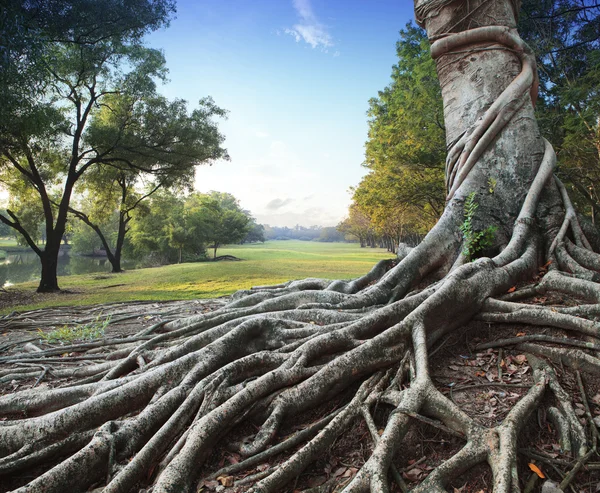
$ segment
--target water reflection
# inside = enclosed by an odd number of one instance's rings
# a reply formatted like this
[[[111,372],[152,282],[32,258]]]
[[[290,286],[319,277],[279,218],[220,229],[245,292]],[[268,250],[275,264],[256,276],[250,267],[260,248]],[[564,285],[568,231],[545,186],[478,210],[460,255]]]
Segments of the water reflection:
[[[0,259],[0,286],[6,286],[17,283],[33,281],[39,281],[41,265],[38,256],[32,252],[19,252],[10,254],[3,260]],[[110,272],[111,265],[105,257],[90,257],[71,255],[67,252],[61,251],[59,255],[58,276],[62,276],[93,273],[98,272]],[[136,262],[123,261],[121,266],[125,269],[131,269],[136,267]]]

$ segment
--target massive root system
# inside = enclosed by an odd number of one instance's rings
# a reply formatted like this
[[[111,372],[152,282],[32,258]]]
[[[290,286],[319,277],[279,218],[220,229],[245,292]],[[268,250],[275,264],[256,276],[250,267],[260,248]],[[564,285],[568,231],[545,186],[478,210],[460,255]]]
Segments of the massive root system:
[[[368,456],[351,474],[339,475],[309,491],[380,492],[393,491],[445,492],[454,479],[483,464],[489,468],[490,489],[497,493],[532,491],[536,478],[526,466],[534,457],[566,491],[582,468],[595,459],[598,437],[581,373],[600,373],[600,325],[594,320],[600,313],[600,258],[586,239],[564,186],[552,175],[556,159],[552,147],[533,130],[528,153],[506,144],[527,125],[533,125],[531,103],[536,97],[535,60],[510,24],[486,25],[460,32],[440,28],[445,2],[421,2],[421,21],[426,22],[448,107],[452,110],[450,92],[458,77],[447,77],[468,57],[475,64],[503,56],[516,69],[491,102],[468,110],[475,116],[449,131],[450,148],[447,168],[448,204],[440,221],[419,245],[394,262],[382,261],[363,277],[353,281],[304,280],[237,293],[230,302],[211,312],[164,321],[127,338],[24,352],[11,351],[1,358],[0,380],[32,387],[0,398],[0,450],[0,478],[6,489],[22,492],[85,491],[94,487],[110,493],[149,490],[155,493],[195,491],[218,477],[224,486],[257,493],[292,491],[300,474],[323,455],[355,422],[363,422],[369,431]],[[431,373],[431,354],[472,319],[492,324],[527,324],[538,328],[516,337],[483,342],[479,348],[500,347],[505,355],[525,355],[532,371],[524,390],[500,423],[489,425],[470,415]],[[415,426],[430,427],[463,444],[418,481],[401,471],[410,459],[402,446]],[[465,199],[475,191],[483,223],[499,227],[494,244],[475,259],[466,256],[461,228]],[[545,454],[519,439],[543,409],[562,454]],[[575,306],[559,307],[530,302],[556,292],[579,301]],[[304,428],[282,437],[289,424],[314,409],[328,409]],[[577,379],[583,410],[579,410],[560,379],[568,374]],[[213,451],[227,449],[239,457],[232,466],[215,465]],[[479,385],[512,386],[502,375],[504,361],[499,354],[496,380]],[[245,471],[252,476],[231,486],[232,474]],[[497,191],[487,191],[486,178],[496,172]],[[256,466],[271,460],[278,465],[254,474]],[[527,172],[517,171],[525,158],[531,162]],[[7,317],[5,327],[23,318]],[[506,153],[520,154],[507,164]],[[62,378],[62,386],[43,385]],[[487,1],[471,11],[481,14]],[[505,159],[499,169],[488,164]]]

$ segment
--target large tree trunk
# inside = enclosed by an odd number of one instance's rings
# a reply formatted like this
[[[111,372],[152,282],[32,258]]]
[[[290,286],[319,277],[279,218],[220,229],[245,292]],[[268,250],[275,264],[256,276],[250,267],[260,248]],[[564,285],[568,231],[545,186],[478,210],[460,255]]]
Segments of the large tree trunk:
[[[143,330],[120,351],[109,345],[102,364],[82,367],[70,387],[17,392],[0,398],[0,413],[15,418],[0,425],[0,473],[25,486],[17,491],[83,491],[96,482],[108,493],[134,491],[151,486],[153,493],[195,491],[216,476],[229,483],[229,474],[250,469],[281,453],[280,463],[255,477],[250,492],[281,492],[358,420],[364,421],[372,441],[367,459],[349,477],[332,475],[330,485],[341,482],[345,493],[387,492],[392,479],[403,492],[409,490],[396,465],[418,459],[404,441],[417,422],[461,444],[412,487],[414,493],[445,492],[454,480],[478,465],[489,467],[488,489],[498,493],[517,493],[530,480],[529,455],[517,446],[517,437],[536,442],[543,433],[524,433],[537,422],[529,417],[538,409],[555,421],[552,441],[559,441],[565,458],[551,464],[561,470],[563,491],[575,480],[575,474],[596,451],[597,432],[586,407],[583,423],[551,362],[564,366],[584,394],[580,370],[600,374],[599,338],[600,256],[593,252],[580,226],[564,186],[553,177],[554,151],[540,136],[534,118],[535,84],[533,58],[515,31],[517,0],[418,0],[417,13],[430,38],[441,81],[450,151],[447,164],[448,202],[441,219],[416,248],[401,247],[397,262],[381,261],[367,275],[352,281],[309,279],[238,292],[227,305],[211,313],[186,316]],[[528,389],[519,394],[500,421],[473,418],[443,391],[449,387],[430,373],[430,354],[473,319],[492,324],[531,324],[526,333],[512,339],[480,343],[478,348],[507,347],[505,355],[529,362]],[[35,382],[40,370],[10,366],[32,357],[38,362],[66,352],[84,353],[91,347],[79,345],[3,358],[2,379]],[[328,407],[324,418],[284,440],[280,434],[285,422],[313,415],[318,406]],[[584,299],[587,305],[567,307],[539,305],[539,297],[554,293]],[[241,454],[235,465],[220,468],[212,452],[224,444]],[[502,388],[502,354],[498,354],[498,383]],[[592,343],[565,335],[593,337]],[[487,335],[480,327],[476,334],[480,340]],[[97,357],[99,343],[88,356]],[[540,324],[545,332],[534,334]]]
[[[125,238],[127,231],[127,225],[129,220],[124,213],[121,213],[119,219],[119,224],[117,238],[114,251],[113,260],[110,260],[112,267],[112,273],[118,273],[123,272],[121,265],[121,261],[122,251],[124,244]]]
[[[41,278],[36,292],[43,293],[55,292],[60,290],[57,277],[59,249],[54,247],[53,242],[47,241],[46,246],[39,257],[41,264]]]

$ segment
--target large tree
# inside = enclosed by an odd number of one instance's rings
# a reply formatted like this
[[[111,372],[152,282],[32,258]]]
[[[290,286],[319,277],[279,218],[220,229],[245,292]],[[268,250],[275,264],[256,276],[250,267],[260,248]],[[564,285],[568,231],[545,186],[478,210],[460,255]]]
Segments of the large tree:
[[[166,71],[162,53],[144,46],[143,38],[146,33],[167,24],[174,9],[172,0],[136,0],[129,2],[113,1],[70,0],[66,1],[9,2],[2,7],[1,18],[15,29],[3,33],[3,53],[0,86],[3,103],[0,115],[0,181],[8,184],[20,182],[27,187],[27,195],[36,194],[43,215],[45,244],[41,249],[17,212],[9,209],[6,215],[0,215],[0,220],[20,233],[41,260],[42,270],[38,291],[58,291],[57,268],[59,250],[66,228],[68,211],[75,185],[85,173],[96,167],[123,161],[112,153],[122,141],[116,140],[108,147],[96,147],[88,134],[88,125],[92,116],[103,104],[105,100],[118,95],[137,98],[154,93],[156,80],[164,77]],[[141,147],[129,149],[130,153],[146,154],[148,143],[153,144],[152,135],[145,135]],[[8,191],[18,193],[16,188]]]
[[[391,251],[395,252],[399,243],[406,240],[405,235],[427,232],[440,216],[444,206],[444,162],[445,148],[442,101],[440,87],[435,74],[435,64],[430,55],[428,39],[422,29],[410,24],[399,33],[401,37],[397,45],[398,63],[393,67],[391,83],[369,102],[369,133],[365,148],[365,166],[370,170],[353,192],[353,208],[360,210]],[[349,210],[349,223],[357,211]]]
[[[192,188],[196,165],[209,164],[220,158],[228,158],[226,150],[221,146],[224,139],[218,130],[214,117],[224,117],[226,112],[215,105],[211,98],[202,99],[195,110],[189,113],[186,102],[182,100],[168,101],[165,97],[155,95],[151,98],[137,99],[118,97],[108,98],[99,112],[93,117],[88,133],[88,143],[100,152],[107,155],[106,165],[88,171],[82,181],[85,192],[94,197],[92,211],[69,207],[69,211],[95,231],[102,243],[112,267],[112,272],[121,272],[121,258],[126,236],[136,209],[161,188]],[[111,242],[103,232],[100,222],[104,211],[111,206],[118,211],[118,227],[115,241]]]
[[[113,351],[104,363],[86,369],[71,386],[43,391],[27,390],[0,398],[0,411],[15,418],[0,425],[1,473],[38,468],[37,477],[13,476],[29,484],[18,491],[85,490],[92,482],[103,486],[105,493],[152,487],[154,493],[193,491],[200,477],[208,481],[214,473],[229,485],[228,473],[260,464],[273,455],[287,452],[276,466],[258,474],[249,492],[280,492],[335,442],[353,421],[364,419],[373,442],[364,463],[349,473],[343,492],[389,492],[392,478],[403,492],[409,489],[395,465],[396,457],[406,464],[411,450],[403,445],[416,421],[461,444],[413,487],[412,492],[445,492],[451,481],[481,463],[490,467],[487,489],[499,493],[519,492],[530,474],[517,439],[539,441],[540,432],[527,433],[533,411],[547,409],[564,454],[559,461],[537,449],[523,451],[564,470],[563,490],[596,450],[597,435],[579,371],[599,372],[600,360],[585,350],[599,346],[564,333],[597,337],[600,256],[591,250],[563,185],[553,174],[555,155],[551,145],[541,137],[534,115],[537,83],[534,56],[516,32],[518,0],[416,0],[417,20],[426,28],[441,85],[449,153],[446,164],[447,202],[443,215],[420,244],[393,262],[380,262],[368,275],[353,281],[305,280],[240,293],[218,311],[178,319],[152,329],[163,332],[131,349]],[[514,346],[507,356],[528,361],[533,372],[522,382],[529,388],[518,394],[501,421],[474,419],[444,392],[430,369],[432,352],[473,318],[491,323],[531,323],[526,335],[494,343]],[[325,414],[319,421],[276,444],[285,421],[301,416],[312,420],[319,405]],[[581,384],[583,421],[575,413],[573,401],[559,376],[570,372]],[[588,303],[567,307],[539,305],[538,295],[576,296]],[[239,452],[232,465],[221,469],[211,451],[225,442]],[[37,380],[39,371],[17,369],[4,377]],[[31,354],[34,359],[87,348],[78,347]],[[547,332],[531,334],[541,324]],[[333,482],[347,479],[332,473]]]

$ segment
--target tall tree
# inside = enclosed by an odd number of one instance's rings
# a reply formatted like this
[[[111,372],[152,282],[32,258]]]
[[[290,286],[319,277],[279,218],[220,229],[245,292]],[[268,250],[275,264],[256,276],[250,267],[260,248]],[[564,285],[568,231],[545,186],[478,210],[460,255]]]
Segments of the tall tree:
[[[150,31],[166,25],[174,9],[172,0],[134,0],[130,2],[80,0],[52,1],[10,2],[2,10],[3,22],[16,25],[17,34],[9,33],[4,41],[3,75],[0,79],[0,93],[6,97],[0,120],[0,179],[8,183],[18,177],[39,197],[45,224],[45,246],[40,248],[15,212],[10,210],[0,220],[19,232],[41,260],[42,270],[38,291],[58,291],[57,266],[59,249],[66,227],[68,210],[75,185],[86,172],[93,168],[115,162],[110,149],[99,149],[87,144],[89,122],[93,114],[107,98],[117,94],[138,97],[155,92],[155,80],[165,76],[164,58],[160,52],[143,46],[143,36]],[[130,150],[143,155],[146,149],[139,148]],[[56,195],[56,209],[52,201],[56,189],[62,190]]]
[[[113,272],[121,272],[121,256],[133,211],[160,189],[173,187],[180,188],[193,186],[195,166],[202,164],[209,164],[220,158],[228,158],[226,150],[221,146],[224,139],[212,118],[225,116],[225,112],[214,104],[211,98],[201,100],[197,109],[189,114],[184,100],[169,101],[160,95],[137,100],[120,97],[109,98],[92,120],[88,133],[88,143],[99,152],[110,156],[106,161],[109,166],[99,167],[87,173],[82,183],[85,190],[96,197],[95,208],[106,208],[109,203],[118,210],[119,218],[117,234],[114,245],[110,244],[94,216],[70,206],[70,212],[84,222],[97,233],[103,244]]]
[[[435,64],[430,55],[428,41],[422,29],[409,24],[400,33],[400,39],[396,46],[398,62],[392,69],[392,82],[374,98],[369,101],[369,133],[365,148],[365,165],[373,174],[404,175],[403,184],[396,184],[397,194],[405,187],[404,200],[429,206],[438,217],[443,209],[443,172],[446,149],[444,139],[444,121],[441,94],[435,71]]]
[[[221,245],[240,243],[247,235],[251,227],[250,218],[239,206],[237,199],[232,194],[212,191],[208,194],[202,194],[196,193],[191,195],[186,202],[187,215],[194,228],[201,232],[205,243],[213,249],[213,258],[217,259],[217,250]]]
[[[471,477],[479,480],[478,465],[491,469],[485,487],[496,493],[513,493],[532,486],[531,469],[542,473],[529,457],[544,457],[523,444],[532,442],[543,450],[539,432],[529,431],[543,414],[554,417],[556,441],[569,460],[551,461],[561,485],[545,484],[543,490],[566,491],[596,451],[597,434],[582,373],[600,371],[595,345],[580,338],[598,335],[600,255],[592,251],[562,181],[553,175],[556,157],[551,145],[541,137],[535,118],[536,86],[535,57],[516,32],[519,0],[415,0],[417,20],[426,28],[442,89],[448,155],[446,163],[447,201],[443,214],[421,243],[395,260],[379,262],[368,274],[351,281],[308,279],[240,292],[222,309],[169,321],[163,333],[100,365],[86,366],[81,384],[60,389],[24,391],[0,397],[0,410],[19,416],[0,427],[0,452],[5,458],[2,471],[26,470],[24,491],[86,489],[94,484],[111,493],[150,487],[156,493],[191,491],[209,484],[213,476],[230,485],[230,473],[252,468],[274,454],[287,453],[276,467],[263,471],[249,491],[265,493],[283,492],[357,420],[363,420],[372,438],[372,450],[357,470],[334,474],[324,490],[338,482],[345,493],[388,492],[392,480],[415,493],[444,492]],[[502,417],[491,414],[481,421],[461,408],[463,401],[447,396],[448,381],[438,381],[432,367],[432,353],[444,345],[451,334],[474,343],[506,346],[506,354],[485,374],[505,386],[504,369],[511,372],[526,362],[523,393],[515,392]],[[444,460],[405,478],[396,467],[397,459],[414,466],[406,440],[415,421],[433,433],[451,435],[457,444]],[[494,330],[462,331],[473,317],[488,324],[528,324],[527,335],[498,341]],[[275,446],[286,419],[296,422],[301,415],[312,421],[315,408],[327,409],[328,415]],[[208,460],[215,446],[236,447],[243,459],[221,469]],[[578,384],[584,412],[578,412],[562,378],[567,371]],[[549,306],[539,303],[539,296],[576,297],[585,305]],[[2,378],[39,379],[39,369],[26,372],[20,367]],[[250,432],[245,439],[228,433],[233,429]],[[30,358],[55,357],[57,349]],[[47,458],[59,456],[53,468]]]
[[[396,47],[398,60],[392,71],[392,82],[369,102],[369,137],[365,146],[365,165],[370,171],[354,191],[353,200],[356,205],[372,223],[372,227],[382,234],[391,250],[395,250],[402,234],[419,230],[426,232],[439,217],[444,207],[444,183],[443,174],[445,149],[442,101],[440,89],[435,72],[435,64],[429,53],[429,45],[425,33],[422,29],[410,24],[402,31]]]

